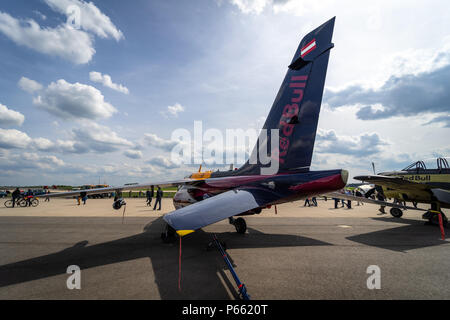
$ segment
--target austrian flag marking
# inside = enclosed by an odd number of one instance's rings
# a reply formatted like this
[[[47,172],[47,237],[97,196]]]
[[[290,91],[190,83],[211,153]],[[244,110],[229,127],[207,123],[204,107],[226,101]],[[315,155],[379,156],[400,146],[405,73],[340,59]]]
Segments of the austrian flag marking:
[[[311,52],[315,49],[316,49],[316,40],[314,39],[306,45],[301,49],[301,56],[302,58]]]

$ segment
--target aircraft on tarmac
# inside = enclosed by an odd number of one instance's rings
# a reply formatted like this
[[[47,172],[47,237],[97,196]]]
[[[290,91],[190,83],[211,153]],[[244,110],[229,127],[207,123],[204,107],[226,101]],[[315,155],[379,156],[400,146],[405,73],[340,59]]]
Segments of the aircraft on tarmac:
[[[390,212],[393,217],[398,218],[402,217],[404,210],[416,210],[425,211],[422,217],[427,220],[431,224],[439,224],[442,228],[448,224],[448,219],[440,208],[450,208],[450,167],[447,158],[438,158],[436,159],[430,159],[415,162],[399,171],[382,172],[378,174],[363,176],[355,176],[354,179],[369,183],[374,187],[369,188],[367,184],[366,189],[363,197],[360,197],[339,192],[333,192],[326,195],[328,196],[343,199],[376,204],[383,208],[379,210],[383,212],[385,206],[391,207]],[[423,203],[430,204],[431,208],[427,210],[417,207],[417,203]],[[382,196],[377,200],[371,198],[375,193]],[[387,202],[386,199],[395,199],[394,203]],[[406,201],[413,203],[413,206],[406,206]]]
[[[347,184],[348,172],[341,169],[321,171],[310,171],[311,162],[330,51],[335,45],[331,42],[335,21],[334,17],[305,36],[297,49],[263,128],[267,129],[268,135],[263,142],[260,136],[254,150],[258,151],[262,144],[271,145],[272,129],[279,129],[279,148],[279,152],[268,152],[271,157],[278,160],[279,166],[278,172],[268,175],[261,174],[261,169],[269,167],[258,160],[256,164],[252,164],[248,161],[238,169],[219,172],[198,172],[184,179],[173,181],[156,181],[136,185],[83,190],[86,194],[90,194],[146,188],[152,186],[179,186],[178,190],[174,198],[174,204],[177,209],[165,215],[166,228],[162,235],[163,241],[174,240],[176,233],[181,237],[213,223],[226,219],[235,226],[237,233],[245,233],[247,228],[246,223],[242,216],[257,214],[263,209],[271,206],[341,189]],[[53,197],[79,195],[80,191],[49,195]],[[123,199],[118,199],[113,206],[117,210],[125,203]]]
[[[365,196],[369,196],[376,190],[382,194],[384,198],[392,198],[400,202],[426,203],[431,205],[431,209],[422,216],[431,222],[437,222],[437,212],[442,213],[443,223],[446,226],[448,219],[440,208],[450,208],[450,167],[447,158],[438,158],[418,161],[411,164],[400,171],[382,172],[377,175],[359,176],[354,177],[354,179],[374,184],[375,188],[367,192]],[[403,214],[402,210],[397,207],[390,210],[391,215],[395,217],[400,218]]]

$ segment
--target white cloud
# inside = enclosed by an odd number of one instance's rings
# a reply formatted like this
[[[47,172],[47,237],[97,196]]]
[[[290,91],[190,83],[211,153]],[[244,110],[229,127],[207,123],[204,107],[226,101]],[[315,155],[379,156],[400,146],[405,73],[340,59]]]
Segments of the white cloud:
[[[47,19],[47,16],[42,13],[41,12],[37,10],[33,10],[33,14],[34,12],[40,19],[45,20]]]
[[[106,87],[110,88],[114,90],[125,94],[129,94],[129,89],[124,86],[120,84],[113,83],[111,78],[109,75],[94,71],[89,73],[90,80],[94,82],[101,83]]]
[[[31,19],[25,20],[19,20],[6,13],[0,12],[0,32],[5,35],[17,44],[28,47],[41,53],[57,56],[77,64],[83,64],[89,62],[95,53],[93,46],[93,41],[88,33],[73,28],[63,24],[54,28],[41,28],[37,22]]]
[[[171,140],[166,140],[164,139],[159,137],[155,134],[146,133],[145,135],[144,133],[144,140],[148,145],[167,151],[171,151],[173,148],[175,146],[180,142]]]
[[[4,105],[0,103],[0,125],[5,126],[9,126],[16,125],[21,126],[23,123],[25,118],[24,115],[19,112],[9,109]]]
[[[64,165],[65,167],[65,162],[55,156],[49,155],[40,155],[36,153],[32,152],[24,152],[19,154],[9,154],[0,158],[2,160],[0,166],[2,172],[10,170],[16,173],[16,175],[20,175],[21,172],[28,171],[31,169],[43,169],[47,171],[53,171],[60,170]],[[39,174],[42,178],[42,173],[43,172],[39,171]]]
[[[48,151],[54,148],[55,144],[51,141],[45,138],[35,138],[37,139],[33,139],[32,143],[34,147],[38,150],[43,151]]]
[[[88,85],[77,83],[73,84],[66,82],[63,78],[56,82],[52,82],[39,96],[33,99],[33,104],[56,116],[66,120],[73,119],[88,119],[107,118],[112,116],[117,110],[114,106],[104,101],[104,97],[98,89]]]
[[[93,2],[87,2],[80,0],[45,0],[46,3],[54,10],[62,14],[69,16],[68,9],[71,6],[77,6],[80,10],[80,26],[83,30],[94,33],[96,35],[102,38],[109,38],[111,37],[118,41],[124,37],[121,31],[111,22],[110,18],[103,13],[95,6]]]
[[[74,135],[74,139],[80,148],[84,147],[91,151],[106,152],[110,152],[117,151],[121,147],[131,147],[134,145],[127,140],[118,136],[118,134],[106,126],[102,126],[92,122],[86,122],[82,127],[74,129],[72,131]]]
[[[55,156],[50,156],[46,155],[44,156],[33,153],[26,152],[21,155],[24,161],[36,163],[38,166],[42,165],[42,168],[50,168],[55,165],[58,166],[62,166],[64,165],[64,161],[60,159]]]
[[[30,79],[22,76],[18,83],[19,87],[23,90],[31,94],[42,89],[43,87],[41,84],[36,81]]]
[[[270,4],[273,1],[269,0],[230,0],[231,3],[239,8],[243,13],[247,14],[251,13],[256,14],[260,14],[266,6]]]
[[[317,153],[340,154],[358,157],[365,157],[376,154],[382,151],[382,147],[388,145],[387,141],[382,140],[377,133],[364,133],[357,136],[345,136],[337,135],[334,130],[327,130],[319,129],[317,133],[316,151]]]
[[[156,157],[149,159],[151,160],[146,161],[146,163],[157,166],[167,169],[170,169],[179,167],[180,166],[176,164],[165,157],[161,156],[156,156]]]
[[[168,106],[166,111],[161,111],[160,113],[167,118],[170,116],[177,117],[178,117],[178,114],[185,111],[185,109],[181,104],[177,103],[176,103],[172,106]]]
[[[25,133],[21,131],[13,129],[1,129],[0,127],[0,148],[9,149],[24,148],[28,146],[32,141],[32,139]]]
[[[130,149],[136,147],[133,143],[121,137],[109,128],[90,121],[81,122],[81,126],[71,130],[71,138],[67,140],[56,139],[56,141],[52,141],[46,138],[31,138],[27,133],[17,130],[0,129],[0,149],[25,149],[33,151],[81,154],[88,153],[106,153],[118,151],[122,148]],[[142,152],[129,150],[127,157],[142,158]]]
[[[125,152],[124,150],[124,155],[129,158],[134,159],[141,159],[143,156],[142,152],[138,150],[126,150]]]

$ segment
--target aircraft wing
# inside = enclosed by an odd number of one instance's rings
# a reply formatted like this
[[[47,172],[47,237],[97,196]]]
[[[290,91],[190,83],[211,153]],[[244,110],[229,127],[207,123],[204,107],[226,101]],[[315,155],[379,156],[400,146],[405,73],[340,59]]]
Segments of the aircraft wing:
[[[377,185],[384,186],[394,189],[419,190],[427,190],[433,188],[425,183],[420,183],[407,180],[401,177],[386,176],[376,175],[369,175],[367,176],[357,176],[353,179],[364,181],[373,184]]]
[[[369,199],[371,198],[362,197],[351,195],[345,194],[338,192],[334,192],[326,194],[325,195],[325,196],[333,198],[349,200],[362,202],[374,204],[382,206],[385,206],[397,208],[405,210],[408,209],[412,210],[427,211],[427,210],[419,208],[417,208],[409,206],[405,206],[401,204],[396,204],[384,201]]]
[[[166,187],[177,186],[183,184],[198,182],[198,180],[190,179],[181,179],[183,180],[167,181],[158,181],[141,184],[125,185],[112,187],[102,188],[89,189],[73,191],[63,192],[58,192],[47,194],[40,195],[40,197],[68,197],[80,195],[81,192],[85,192],[87,195],[96,194],[101,194],[105,193],[121,191],[126,190],[140,190],[149,188],[153,185],[154,186]]]
[[[166,214],[163,218],[168,224],[176,230],[182,232],[178,234],[186,234],[206,226],[244,212],[264,206],[281,198],[274,192],[266,189],[248,188],[240,188],[231,190]]]

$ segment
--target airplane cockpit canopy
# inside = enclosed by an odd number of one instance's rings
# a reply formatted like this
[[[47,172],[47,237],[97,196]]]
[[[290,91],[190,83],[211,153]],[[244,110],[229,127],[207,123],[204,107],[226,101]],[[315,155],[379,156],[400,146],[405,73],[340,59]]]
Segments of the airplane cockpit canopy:
[[[417,161],[411,164],[402,170],[403,171],[413,172],[417,173],[421,172],[425,173],[430,172],[436,172],[449,171],[450,173],[450,164],[449,166],[450,157],[441,157],[439,158],[434,158]]]

